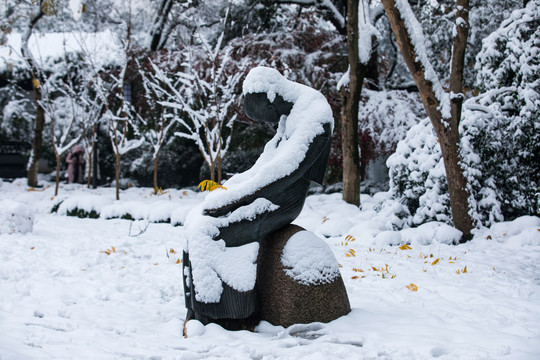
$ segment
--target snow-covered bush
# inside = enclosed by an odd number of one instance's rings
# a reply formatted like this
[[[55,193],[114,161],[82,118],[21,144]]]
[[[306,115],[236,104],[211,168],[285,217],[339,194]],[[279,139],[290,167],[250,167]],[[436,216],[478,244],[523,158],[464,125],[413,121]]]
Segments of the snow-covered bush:
[[[359,132],[369,137],[371,150],[380,154],[389,154],[395,151],[397,142],[405,138],[406,132],[422,118],[426,116],[418,93],[411,93],[401,90],[375,91],[367,89],[363,89],[359,109]]]
[[[504,218],[511,219],[524,215],[539,213],[540,165],[540,0],[533,0],[523,9],[517,10],[493,33],[484,40],[482,49],[477,58],[477,83],[480,89],[487,92],[475,101],[480,107],[469,106],[469,112],[465,118],[469,121],[468,128],[485,129],[472,145],[478,152],[483,161],[482,167],[493,175],[494,186],[498,189],[498,198]],[[484,134],[491,137],[482,143]]]
[[[34,214],[32,210],[26,205],[16,201],[6,199],[0,201],[0,234],[25,233],[31,232],[33,228]]]
[[[477,224],[489,225],[494,222],[529,214],[538,214],[539,209],[540,163],[540,33],[540,1],[531,1],[525,9],[514,11],[509,19],[502,23],[498,30],[485,39],[482,50],[477,57],[478,84],[483,93],[465,102],[460,125],[462,165],[465,171],[471,196],[469,203],[470,212]],[[411,129],[387,163],[390,169],[391,189],[394,196],[407,206],[411,214],[408,224],[419,224],[433,220],[452,223],[445,172],[438,141],[427,118]]]
[[[440,147],[429,119],[426,118],[409,130],[404,140],[399,142],[395,153],[388,159],[387,164],[389,168],[390,184],[390,190],[395,198],[399,199],[408,209],[411,215],[408,225],[419,224],[433,220],[451,223],[452,219],[449,207],[449,199],[444,167]]]
[[[103,207],[104,207],[113,201],[109,199],[101,196],[85,195],[80,196],[74,196],[66,199],[54,205],[51,212],[56,212],[60,215],[74,216],[81,218],[99,218]]]

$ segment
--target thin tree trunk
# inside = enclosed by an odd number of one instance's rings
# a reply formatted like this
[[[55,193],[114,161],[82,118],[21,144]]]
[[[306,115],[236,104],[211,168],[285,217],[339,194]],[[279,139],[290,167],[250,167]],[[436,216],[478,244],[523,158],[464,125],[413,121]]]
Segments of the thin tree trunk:
[[[170,0],[162,0],[159,6],[159,9],[154,20],[156,24],[151,33],[152,39],[151,38],[150,50],[153,52],[160,49],[160,48],[164,43],[163,38],[163,34],[167,20],[169,14],[172,8],[174,1]]]
[[[157,153],[153,160],[153,177],[154,191],[156,195],[158,191],[158,155]]]
[[[34,187],[38,186],[38,174],[39,164],[42,154],[42,136],[45,120],[45,113],[43,108],[39,103],[42,99],[42,95],[39,72],[38,68],[28,47],[28,42],[34,28],[38,21],[45,15],[42,7],[43,5],[43,0],[40,0],[38,11],[32,15],[26,28],[21,38],[21,52],[28,65],[30,70],[36,107],[36,114],[34,128],[34,134],[32,146],[32,152],[29,163],[27,167],[27,180],[28,186]]]
[[[359,160],[358,137],[358,113],[360,94],[365,73],[365,65],[359,64],[358,45],[358,0],[348,0],[347,19],[346,23],[347,31],[347,41],[350,79],[348,87],[342,87],[340,93],[342,101],[342,119],[341,123],[342,137],[343,169],[343,200],[351,204],[360,206],[360,181]]]
[[[90,188],[93,174],[93,144],[88,154],[88,171],[87,184],[87,188]]]
[[[459,163],[461,159],[460,152],[460,145],[459,125],[461,120],[462,106],[464,98],[463,89],[463,78],[465,53],[469,29],[469,13],[470,7],[469,0],[457,0],[456,5],[457,10],[455,18],[463,20],[456,20],[456,35],[453,42],[453,47],[450,82],[451,116],[450,126],[441,129],[446,135],[447,143],[445,143],[447,157],[444,160],[446,170],[449,185],[450,204],[452,210],[454,225],[464,233],[463,242],[468,240],[473,237],[470,232],[473,228],[473,224],[472,219],[469,213],[469,199],[470,195],[467,189],[467,181],[463,173],[463,170]]]
[[[34,94],[36,105],[36,114],[34,128],[34,135],[32,145],[32,151],[31,160],[28,165],[27,178],[28,186],[34,187],[38,186],[38,177],[39,163],[42,156],[42,146],[43,132],[45,121],[45,113],[43,108],[39,102],[42,98],[42,94],[38,80],[33,77],[34,89]]]
[[[469,193],[467,189],[467,182],[460,164],[460,146],[459,124],[461,117],[461,108],[463,100],[462,88],[463,68],[463,62],[468,32],[468,22],[469,0],[457,0],[457,17],[464,19],[458,22],[465,26],[457,26],[457,35],[454,39],[454,44],[452,64],[452,71],[450,81],[451,115],[450,119],[443,119],[439,100],[436,95],[431,81],[425,78],[425,70],[411,41],[411,35],[406,27],[400,11],[396,7],[395,0],[382,0],[389,22],[404,59],[411,73],[420,93],[423,103],[440,143],[448,184],[451,210],[455,227],[463,233],[462,241],[470,240],[473,224],[468,205]]]
[[[95,190],[97,188],[98,180],[98,151],[96,143],[94,143],[93,148],[93,169],[92,173],[93,173],[92,182],[92,186]]]
[[[209,164],[210,174],[210,180],[215,182],[216,178],[215,174],[215,170],[216,166],[214,161],[213,163]]]
[[[121,157],[117,152],[116,157],[116,167],[115,171],[116,189],[116,200],[120,200],[120,194],[119,196],[120,186],[120,163]]]
[[[55,196],[59,195],[58,194],[60,178],[61,159],[61,156],[57,155],[56,156],[56,177]]]
[[[217,176],[218,180],[217,183],[220,184],[221,184],[222,180],[222,158],[220,155],[217,160]]]

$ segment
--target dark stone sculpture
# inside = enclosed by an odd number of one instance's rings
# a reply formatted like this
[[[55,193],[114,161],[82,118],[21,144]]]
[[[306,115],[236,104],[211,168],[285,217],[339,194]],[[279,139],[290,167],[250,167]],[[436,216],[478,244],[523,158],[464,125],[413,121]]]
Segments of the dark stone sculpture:
[[[240,197],[215,207],[202,206],[197,217],[213,224],[202,237],[208,236],[215,241],[224,241],[226,248],[234,248],[257,242],[271,242],[272,234],[289,225],[301,212],[307,193],[310,181],[322,183],[330,152],[331,132],[331,121],[323,124],[315,124],[323,128],[306,146],[305,154],[294,171]],[[260,284],[247,291],[238,291],[222,280],[222,290],[218,302],[206,302],[198,300],[196,296],[198,290],[193,280],[193,265],[190,260],[189,245],[183,256],[184,272],[184,290],[186,305],[188,312],[186,320],[196,319],[205,324],[212,322],[217,323],[229,329],[238,329],[256,324],[261,318],[261,303],[258,291]],[[267,92],[245,92],[244,108],[247,116],[256,121],[263,122],[278,123],[290,114],[295,104],[284,99],[278,92],[270,102]],[[273,207],[238,220],[232,214],[248,207],[260,198]],[[344,287],[340,278],[342,291],[339,295],[346,299],[346,305],[336,312],[342,315],[350,310]],[[276,143],[276,148],[288,140],[284,134]],[[259,266],[258,283],[261,274]],[[232,217],[235,220],[225,220]],[[286,239],[279,243],[284,244]]]

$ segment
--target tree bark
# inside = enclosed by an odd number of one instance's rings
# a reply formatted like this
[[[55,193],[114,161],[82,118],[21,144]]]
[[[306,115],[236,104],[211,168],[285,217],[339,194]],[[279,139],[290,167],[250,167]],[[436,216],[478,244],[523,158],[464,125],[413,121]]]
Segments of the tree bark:
[[[116,167],[115,171],[116,189],[116,200],[120,200],[119,192],[120,188],[119,179],[120,181],[120,163],[121,157],[117,152],[116,157]]]
[[[158,12],[154,20],[156,24],[151,34],[152,37],[150,46],[150,50],[153,52],[160,49],[163,44],[163,34],[168,17],[173,5],[174,1],[172,0],[162,0],[159,6]]]
[[[156,195],[158,191],[158,158],[157,153],[153,160],[153,177],[154,191]]]
[[[447,177],[452,215],[455,227],[463,233],[462,241],[470,240],[473,224],[468,205],[469,193],[467,187],[467,182],[460,164],[460,145],[459,124],[461,117],[461,110],[463,99],[462,86],[464,59],[469,24],[468,20],[469,0],[457,0],[457,18],[464,19],[456,22],[461,26],[457,26],[457,34],[454,39],[451,77],[450,81],[451,117],[444,120],[440,108],[440,103],[435,93],[432,82],[426,78],[424,68],[412,43],[409,31],[406,27],[400,11],[396,7],[395,0],[382,0],[389,22],[404,59],[411,73],[420,93],[424,106],[437,135],[440,145]]]
[[[217,183],[220,184],[221,184],[222,180],[222,159],[221,155],[220,155],[217,160],[217,179],[218,179]]]
[[[98,184],[98,151],[96,142],[95,141],[92,150],[93,148],[93,157],[92,155],[93,161],[92,181],[92,186],[95,190],[96,189]],[[96,141],[97,139],[97,132],[96,134]]]
[[[42,146],[43,132],[45,121],[45,113],[43,108],[39,103],[42,99],[42,95],[39,82],[36,77],[32,76],[34,90],[34,94],[36,105],[36,114],[34,128],[34,133],[32,145],[32,153],[30,163],[28,164],[27,175],[27,180],[28,186],[34,187],[38,186],[38,177],[39,163],[42,156]]]
[[[58,194],[60,178],[61,159],[61,158],[58,154],[56,157],[56,175],[55,179],[56,183],[55,188],[55,196],[59,195]]]
[[[28,42],[34,28],[37,23],[45,14],[42,7],[44,2],[40,0],[38,11],[30,17],[28,25],[21,38],[21,52],[29,67],[36,106],[36,114],[34,128],[34,134],[32,146],[32,152],[27,169],[27,180],[28,186],[34,187],[38,186],[38,174],[39,164],[42,154],[42,136],[45,120],[45,113],[43,108],[40,104],[42,97],[40,72],[28,47]]]
[[[342,117],[341,121],[342,141],[343,165],[343,200],[351,204],[358,206],[360,205],[360,178],[359,159],[358,136],[358,115],[360,94],[365,73],[365,65],[359,64],[358,43],[358,0],[348,0],[347,17],[346,21],[347,33],[347,42],[349,66],[349,81],[348,88],[344,86],[340,89],[340,93],[342,102]]]
[[[93,173],[93,147],[92,145],[91,149],[88,154],[88,171],[87,184],[87,188],[90,188],[91,186],[92,179]]]

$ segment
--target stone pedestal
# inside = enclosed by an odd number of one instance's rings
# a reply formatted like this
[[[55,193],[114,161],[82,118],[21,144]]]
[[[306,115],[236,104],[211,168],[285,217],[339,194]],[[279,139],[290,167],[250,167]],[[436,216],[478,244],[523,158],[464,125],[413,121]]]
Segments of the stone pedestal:
[[[290,246],[287,252],[299,264],[303,264],[304,274],[310,275],[295,275],[296,265],[286,261],[290,256],[283,257],[284,248],[293,235],[306,230],[296,225],[288,225],[268,235],[261,243],[259,252],[257,282],[257,289],[261,303],[261,318],[273,324],[288,327],[297,323],[327,322],[331,321],[350,312],[350,305],[342,277],[338,272],[329,272],[313,262],[313,252],[317,251],[327,259],[324,263],[335,264],[330,268],[337,269],[337,261],[326,243],[311,233],[306,232],[308,238],[304,236],[303,240],[309,240],[305,247],[305,252],[299,251],[298,242],[292,251]]]

